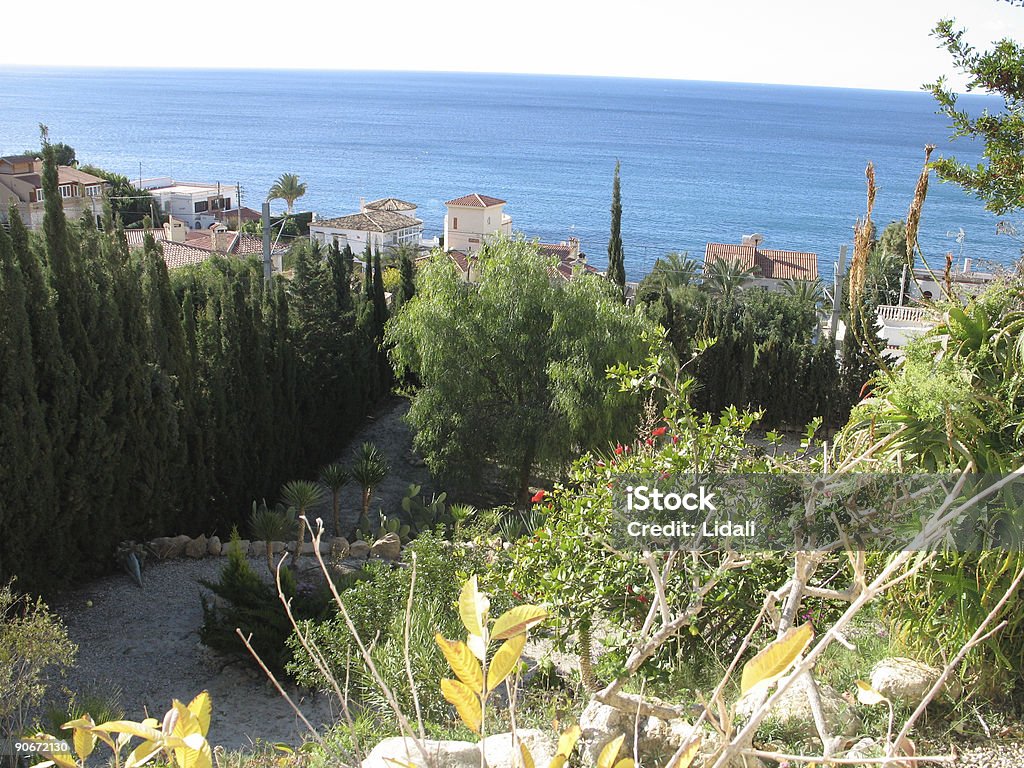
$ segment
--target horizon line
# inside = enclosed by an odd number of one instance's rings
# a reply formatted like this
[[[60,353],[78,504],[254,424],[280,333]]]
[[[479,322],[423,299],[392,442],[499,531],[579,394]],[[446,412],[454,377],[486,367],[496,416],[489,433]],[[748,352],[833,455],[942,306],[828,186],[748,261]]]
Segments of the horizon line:
[[[0,62],[0,71],[83,72],[163,72],[218,73],[222,72],[241,73],[282,73],[432,75],[494,76],[553,78],[569,78],[585,80],[618,80],[708,84],[785,87],[813,89],[918,94],[927,94],[926,83],[913,90],[900,87],[833,85],[801,83],[742,81],[643,75],[620,75],[549,72],[517,72],[490,70],[471,70],[424,69],[416,70],[368,68],[356,69],[312,67],[178,66],[140,65],[133,66],[93,64],[55,65],[33,64],[11,64]],[[974,91],[954,91],[960,96],[980,96],[998,98],[998,94]]]

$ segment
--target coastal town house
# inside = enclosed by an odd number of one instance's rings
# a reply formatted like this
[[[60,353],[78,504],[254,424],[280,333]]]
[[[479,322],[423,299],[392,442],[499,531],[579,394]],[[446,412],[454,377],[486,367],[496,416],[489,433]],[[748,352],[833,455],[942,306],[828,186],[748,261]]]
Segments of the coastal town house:
[[[348,245],[354,253],[362,253],[368,246],[371,252],[386,252],[403,245],[419,247],[423,236],[423,223],[416,215],[417,205],[392,197],[365,203],[361,201],[359,213],[325,219],[314,218],[309,227],[310,239],[325,246],[337,245],[342,250]]]
[[[199,264],[215,256],[236,257],[244,258],[262,255],[262,237],[230,230],[222,223],[216,223],[207,228],[197,230],[189,226],[187,222],[169,216],[168,221],[161,227],[149,229],[127,229],[125,234],[130,250],[142,249],[147,235],[152,236],[162,249],[164,260],[169,269]],[[280,271],[283,257],[288,247],[280,244],[273,244],[271,254],[275,270]]]
[[[44,193],[42,187],[43,162],[31,155],[0,157],[0,221],[5,221],[9,206],[14,203],[24,224],[30,229],[41,229],[45,211]],[[58,191],[67,218],[77,219],[87,212],[99,223],[102,218],[102,198],[108,186],[105,180],[69,166],[58,166]]]
[[[716,261],[726,261],[751,272],[752,276],[749,285],[770,290],[780,290],[787,281],[797,280],[814,281],[818,279],[818,257],[815,253],[760,248],[764,237],[756,234],[744,236],[740,244],[707,243],[703,268],[705,277],[710,274]]]
[[[149,192],[157,203],[163,216],[172,216],[187,223],[192,229],[204,229],[214,224],[223,212],[232,210],[237,198],[237,187],[212,183],[178,182],[168,176],[141,180],[141,188]]]
[[[512,235],[512,218],[504,212],[505,200],[474,193],[450,200],[445,203],[447,211],[444,221],[444,246],[446,250],[472,255],[481,249],[487,238],[499,235]]]

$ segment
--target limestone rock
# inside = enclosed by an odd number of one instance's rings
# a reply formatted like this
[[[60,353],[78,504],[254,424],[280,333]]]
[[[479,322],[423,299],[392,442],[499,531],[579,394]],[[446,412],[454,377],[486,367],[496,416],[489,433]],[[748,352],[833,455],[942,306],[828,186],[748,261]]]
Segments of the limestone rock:
[[[370,550],[370,546],[366,541],[357,540],[350,545],[349,556],[350,558],[361,559],[365,559],[369,556]]]
[[[480,768],[480,745],[473,742],[425,740],[424,746],[429,755],[434,768]],[[394,760],[421,768],[426,768],[426,763],[412,739],[404,737],[390,737],[377,744],[362,763],[362,768],[395,768],[387,759]],[[519,761],[518,750],[513,749],[512,737],[509,732],[488,737],[482,742],[487,765],[491,768],[515,768]],[[521,729],[516,733],[529,750],[537,766],[545,766],[550,763],[556,748],[555,736],[536,729]]]
[[[221,554],[223,547],[221,540],[218,536],[211,536],[207,543],[207,553],[212,556],[218,556]]]
[[[185,546],[191,539],[187,536],[179,536],[175,537],[163,537],[152,540],[149,544],[151,548],[159,559],[171,559],[181,557],[184,552]]]
[[[185,556],[196,559],[206,557],[208,544],[206,535],[202,535],[194,539],[192,539],[185,545],[184,552]]]
[[[286,545],[284,542],[276,541],[271,543],[272,554],[278,555],[286,551]]]
[[[666,721],[653,716],[641,720],[642,726],[640,732],[639,754],[644,764],[657,765],[665,765],[680,746],[689,739],[693,732],[693,725],[679,718]],[[718,744],[717,733],[709,729],[705,729],[700,754],[710,754]]]
[[[250,547],[250,541],[242,539],[237,542],[229,542],[227,546],[223,547],[222,552],[226,555],[233,546],[237,546],[239,548],[243,555],[248,555]]]
[[[389,532],[375,542],[370,549],[370,557],[393,561],[399,560],[401,555],[401,542],[399,536],[395,533]]]
[[[340,560],[344,559],[349,555],[350,545],[349,541],[344,537],[339,536],[332,539],[330,543],[330,555],[334,558]]]
[[[941,674],[940,670],[912,659],[900,657],[891,657],[878,662],[872,670],[870,680],[871,686],[884,696],[896,702],[902,702],[911,706],[919,704]],[[962,693],[962,686],[956,680],[948,680],[939,694],[958,699]]]
[[[806,738],[817,738],[817,733],[808,697],[808,678],[802,677],[794,681],[780,700],[768,714],[768,717]],[[818,688],[822,705],[822,711],[831,736],[853,736],[860,727],[860,719],[852,706],[837,692],[830,686],[818,683]],[[737,703],[737,714],[747,720],[763,700],[758,694],[745,696]]]
[[[628,754],[632,753],[632,737],[635,721],[634,717],[620,710],[592,699],[582,713],[579,720],[581,731],[581,745],[583,749],[583,760],[585,765],[596,765],[598,756],[605,745],[622,734],[627,736],[619,753]]]

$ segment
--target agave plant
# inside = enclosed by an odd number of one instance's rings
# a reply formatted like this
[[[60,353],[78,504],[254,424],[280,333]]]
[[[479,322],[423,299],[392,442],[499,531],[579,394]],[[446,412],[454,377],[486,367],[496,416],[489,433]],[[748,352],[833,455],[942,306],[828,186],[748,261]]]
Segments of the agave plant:
[[[292,564],[297,566],[305,541],[305,532],[306,522],[304,517],[309,509],[321,501],[324,495],[324,487],[315,481],[297,480],[288,483],[282,488],[281,495],[282,502],[294,511],[297,519],[297,527],[296,546]]]
[[[351,479],[351,474],[347,468],[338,463],[333,463],[328,465],[321,470],[322,483],[331,491],[332,501],[332,511],[335,536],[341,536],[340,507],[340,491]]]
[[[363,529],[368,528],[369,524],[368,512],[371,498],[373,491],[387,475],[389,471],[389,466],[383,454],[371,443],[362,443],[351,469],[351,478],[362,486],[361,509],[359,527]]]
[[[255,540],[264,542],[266,547],[266,558],[268,569],[272,575],[274,572],[273,561],[273,543],[283,539],[289,532],[294,522],[287,508],[280,504],[271,510],[264,500],[258,505],[254,500],[253,505],[253,512],[249,522],[250,533]]]

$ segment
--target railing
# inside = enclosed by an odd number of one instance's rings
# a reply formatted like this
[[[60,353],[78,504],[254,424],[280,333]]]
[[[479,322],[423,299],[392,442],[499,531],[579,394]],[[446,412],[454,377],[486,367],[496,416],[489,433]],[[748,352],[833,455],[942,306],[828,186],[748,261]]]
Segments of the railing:
[[[925,308],[917,307],[889,305],[880,305],[877,309],[877,318],[882,321],[898,322],[926,323],[928,319],[928,313]]]

